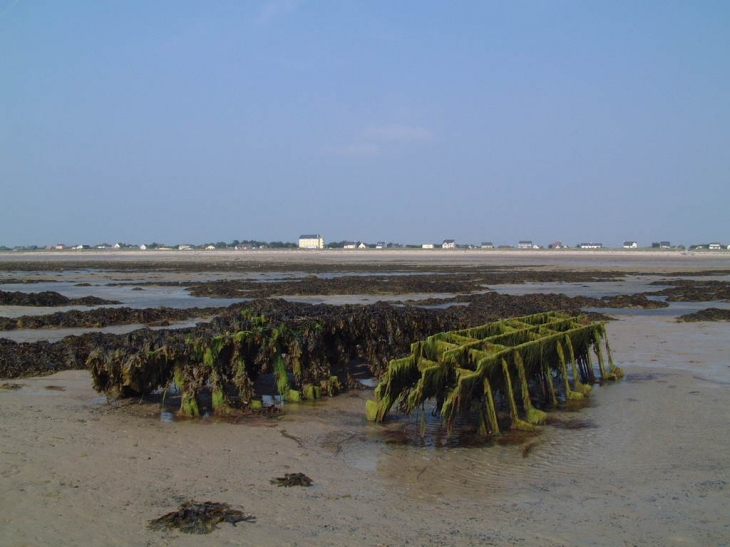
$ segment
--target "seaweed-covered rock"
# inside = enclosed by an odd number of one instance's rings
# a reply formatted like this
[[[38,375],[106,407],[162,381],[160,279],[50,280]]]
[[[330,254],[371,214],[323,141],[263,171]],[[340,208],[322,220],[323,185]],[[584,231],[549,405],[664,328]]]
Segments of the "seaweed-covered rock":
[[[711,307],[700,311],[680,316],[677,320],[683,322],[717,321],[730,321],[730,309],[724,309]]]
[[[701,280],[675,279],[666,281],[658,281],[651,284],[658,285],[670,285],[672,286],[650,294],[665,296],[668,302],[705,302],[725,300],[730,300],[730,282],[714,280]]]
[[[88,296],[80,298],[72,299],[53,291],[47,291],[35,293],[13,292],[4,291],[0,290],[0,305],[28,306],[43,307],[52,307],[74,305],[88,305],[86,306],[121,304],[117,301],[107,300],[92,296]]]

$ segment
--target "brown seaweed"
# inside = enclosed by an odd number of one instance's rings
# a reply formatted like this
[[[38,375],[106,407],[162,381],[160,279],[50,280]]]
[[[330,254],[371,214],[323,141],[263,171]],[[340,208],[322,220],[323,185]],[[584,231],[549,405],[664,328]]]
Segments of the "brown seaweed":
[[[148,527],[153,530],[166,530],[177,529],[184,533],[195,534],[206,534],[215,530],[218,524],[225,521],[235,526],[239,522],[255,522],[256,517],[239,510],[231,509],[228,504],[208,501],[200,503],[193,501],[188,501],[181,504],[178,510],[166,514],[149,522]]]
[[[312,485],[313,481],[303,473],[286,473],[284,477],[280,477],[269,480],[271,484],[275,484],[280,487],[288,487],[299,486],[308,487]]]
[[[726,309],[712,307],[692,313],[683,315],[677,318],[677,321],[682,322],[718,321],[730,321],[730,309]]]
[[[122,302],[116,301],[108,300],[92,296],[89,296],[73,299],[52,291],[47,291],[36,293],[12,292],[4,291],[0,290],[0,305],[28,306],[49,307],[75,305],[85,305],[89,306],[100,305],[120,304]]]

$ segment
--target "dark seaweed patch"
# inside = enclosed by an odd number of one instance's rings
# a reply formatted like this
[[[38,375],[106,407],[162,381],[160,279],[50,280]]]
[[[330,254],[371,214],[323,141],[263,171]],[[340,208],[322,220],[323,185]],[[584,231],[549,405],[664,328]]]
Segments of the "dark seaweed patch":
[[[220,522],[228,522],[234,526],[239,522],[254,522],[256,517],[239,510],[231,509],[228,504],[208,501],[201,503],[189,501],[180,505],[179,510],[168,513],[159,518],[149,522],[148,527],[153,530],[164,530],[179,529],[182,533],[199,534],[206,534],[214,530]]]
[[[683,315],[678,318],[677,321],[688,322],[713,321],[730,321],[730,309],[723,309],[712,307],[693,313]]]
[[[313,481],[303,473],[287,473],[284,477],[280,477],[269,480],[271,484],[275,484],[280,487],[287,487],[300,486],[307,487],[311,486]]]

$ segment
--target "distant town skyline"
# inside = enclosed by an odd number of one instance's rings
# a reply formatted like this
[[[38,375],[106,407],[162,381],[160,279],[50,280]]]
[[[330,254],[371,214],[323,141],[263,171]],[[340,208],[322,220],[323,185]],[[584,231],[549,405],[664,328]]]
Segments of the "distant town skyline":
[[[332,246],[348,248],[355,248],[355,244],[363,244],[368,248],[411,247],[418,248],[505,248],[524,249],[577,248],[591,249],[604,248],[608,249],[625,248],[647,249],[651,248],[674,249],[678,248],[705,247],[709,249],[727,249],[730,245],[730,240],[715,239],[689,243],[666,240],[653,240],[645,244],[634,240],[624,240],[619,244],[607,244],[603,242],[584,240],[577,242],[568,242],[561,240],[552,240],[548,243],[536,240],[520,240],[512,242],[491,239],[478,242],[457,240],[449,238],[437,241],[404,242],[385,239],[371,241],[359,239],[338,239],[328,240],[318,235],[321,239],[320,246],[327,248]],[[184,241],[156,241],[101,243],[49,243],[25,245],[0,245],[0,250],[62,250],[121,249],[132,248],[145,250],[155,248],[175,249],[180,250],[194,248],[255,248],[259,246],[289,248],[315,248],[314,244],[308,243],[302,244],[302,238],[315,236],[300,236],[289,240],[243,239],[218,239],[200,242]]]
[[[730,2],[502,2],[468,0],[454,4],[431,0],[412,3],[281,0],[200,2],[8,2],[0,8],[0,246],[102,242],[206,242],[244,237],[273,241],[295,241],[298,235],[316,229],[326,238],[418,244],[452,238],[458,242],[510,244],[529,238],[545,246],[557,239],[572,245],[592,241],[616,248],[628,237],[645,246],[661,239],[684,244],[729,240],[730,166]]]

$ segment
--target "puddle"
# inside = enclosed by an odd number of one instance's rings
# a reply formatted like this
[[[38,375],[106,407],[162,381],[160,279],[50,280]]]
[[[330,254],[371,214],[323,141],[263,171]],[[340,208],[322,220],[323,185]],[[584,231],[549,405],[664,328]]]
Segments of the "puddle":
[[[262,407],[267,408],[273,407],[280,408],[284,405],[285,400],[283,396],[279,395],[262,395]]]
[[[662,379],[669,375],[668,374],[660,373],[632,373],[625,375],[625,380],[630,382],[639,381],[648,381]]]

